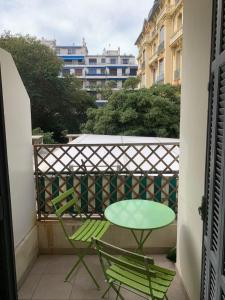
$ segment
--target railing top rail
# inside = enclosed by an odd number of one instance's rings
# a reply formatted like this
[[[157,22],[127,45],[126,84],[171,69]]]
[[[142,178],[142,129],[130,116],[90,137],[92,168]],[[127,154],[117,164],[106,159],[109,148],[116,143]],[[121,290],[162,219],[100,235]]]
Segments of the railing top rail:
[[[152,146],[156,145],[168,146],[172,145],[179,146],[180,143],[178,142],[152,142],[148,143],[114,143],[100,144],[94,143],[96,144],[91,143],[93,144],[38,144],[32,145],[35,147],[33,148],[38,148],[43,147],[47,148],[52,147],[50,148],[57,147],[94,147],[98,146],[96,147],[103,146],[101,147],[108,146]]]

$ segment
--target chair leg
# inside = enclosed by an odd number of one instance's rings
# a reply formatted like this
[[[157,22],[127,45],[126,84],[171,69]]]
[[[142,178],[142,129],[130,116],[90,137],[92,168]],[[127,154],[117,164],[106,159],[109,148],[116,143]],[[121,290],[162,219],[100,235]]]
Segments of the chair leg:
[[[103,299],[107,293],[111,288],[111,286],[110,284],[102,296]]]
[[[120,282],[119,287],[117,291],[117,295],[116,300],[118,300],[120,293],[121,284]]]
[[[80,255],[82,256],[78,256],[78,260],[75,264],[70,270],[67,274],[64,281],[66,282],[74,271],[78,266],[81,262],[82,263],[92,279],[98,290],[99,288],[100,290],[100,287],[96,280],[94,276],[89,269],[85,262],[83,258],[84,258],[85,255]]]
[[[121,300],[125,300],[123,296],[119,293],[120,287],[119,287],[118,291],[117,289],[112,283],[111,286],[113,288],[117,295],[117,298],[116,299],[120,298]]]
[[[80,262],[81,264],[81,260],[82,258],[78,256],[78,260],[77,261],[74,265],[69,271],[66,276],[64,281],[66,281],[64,282],[68,281],[69,278],[79,264]]]
[[[100,290],[100,287],[96,280],[94,276],[91,272],[87,265],[83,259],[82,257],[82,262],[87,271],[95,284],[98,290],[99,288]]]

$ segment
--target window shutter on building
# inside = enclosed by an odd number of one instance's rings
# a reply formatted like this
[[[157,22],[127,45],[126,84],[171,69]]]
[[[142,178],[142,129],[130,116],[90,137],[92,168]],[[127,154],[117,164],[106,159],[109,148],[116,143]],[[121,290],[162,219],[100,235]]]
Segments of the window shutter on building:
[[[206,300],[216,300],[225,299],[225,208],[225,127],[224,123],[225,95],[225,0],[214,0],[213,5],[211,59],[211,64],[209,88],[208,131],[206,161],[205,190],[205,195],[203,199],[202,216],[204,221],[202,271],[202,278],[201,299]]]

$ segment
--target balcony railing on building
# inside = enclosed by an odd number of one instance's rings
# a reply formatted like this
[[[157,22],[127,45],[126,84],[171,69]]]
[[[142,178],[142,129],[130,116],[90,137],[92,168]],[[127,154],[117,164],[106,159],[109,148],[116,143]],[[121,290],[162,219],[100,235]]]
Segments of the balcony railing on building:
[[[149,144],[109,144],[105,145],[89,144],[38,145],[34,145],[35,176],[37,195],[37,212],[39,220],[55,218],[50,200],[73,186],[80,201],[82,213],[88,216],[97,218],[102,217],[105,208],[112,203],[124,199],[150,199],[169,205],[176,213],[177,209],[178,175],[179,171],[179,143],[153,143]],[[71,210],[69,217],[76,217],[76,210]]]
[[[176,69],[174,72],[174,80],[179,80],[180,78],[180,69]]]
[[[162,52],[163,50],[164,52],[164,46],[165,48],[164,41],[163,41],[159,44],[158,49],[158,54]]]

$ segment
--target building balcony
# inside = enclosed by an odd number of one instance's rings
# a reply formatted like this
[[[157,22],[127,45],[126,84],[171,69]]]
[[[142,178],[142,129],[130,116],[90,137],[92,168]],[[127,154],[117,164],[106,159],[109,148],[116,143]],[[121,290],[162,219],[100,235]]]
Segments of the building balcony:
[[[170,45],[171,47],[175,47],[180,42],[183,35],[183,26],[173,34],[170,39]]]
[[[151,65],[157,63],[158,57],[158,51],[154,51],[156,52],[150,57],[149,61],[149,65]]]
[[[69,244],[67,245],[49,200],[73,185],[79,197],[83,216],[87,215],[92,218],[101,218],[105,209],[111,203],[123,199],[134,198],[153,199],[169,206],[177,213],[177,199],[179,164],[179,144],[176,140],[167,141],[169,140],[146,143],[98,144],[73,143],[61,145],[34,145],[35,176],[37,201],[37,219],[39,231],[39,256],[19,291],[19,299],[87,299],[99,299],[106,287],[98,256],[90,254],[86,259],[100,284],[101,290],[96,290],[84,267],[80,267],[76,273],[71,277],[70,282],[64,282],[64,277],[74,260],[74,255],[64,255],[73,254]],[[158,249],[152,255],[156,263],[167,268],[175,269],[175,265],[165,257],[164,253],[175,244],[176,236],[176,224],[172,224],[166,229],[161,229],[159,233],[153,234],[145,250],[150,251],[151,247]],[[112,225],[104,239],[110,243],[115,243],[121,247],[134,249],[135,242],[128,231]],[[168,297],[175,300],[186,299],[179,276],[177,275],[168,293]],[[78,224],[75,212],[66,217],[69,230],[73,230]],[[126,290],[122,292],[125,299],[136,299],[132,293]],[[109,299],[115,299],[115,293],[111,290],[108,295]]]

